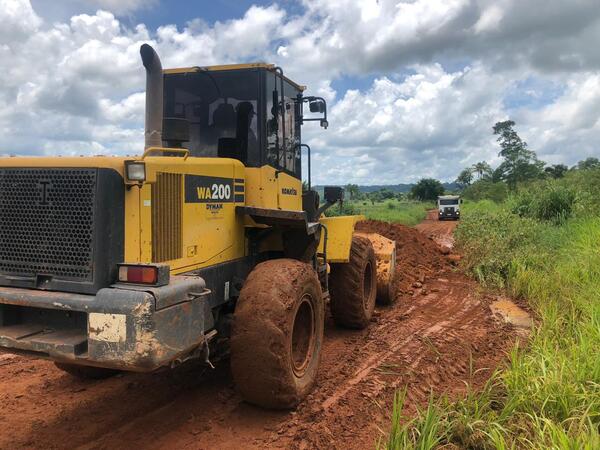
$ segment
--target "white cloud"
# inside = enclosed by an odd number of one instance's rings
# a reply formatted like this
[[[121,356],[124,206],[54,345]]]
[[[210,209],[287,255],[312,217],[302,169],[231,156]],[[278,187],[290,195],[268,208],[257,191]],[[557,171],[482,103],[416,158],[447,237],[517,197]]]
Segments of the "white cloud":
[[[150,8],[156,4],[158,0],[73,0],[73,2],[82,6],[91,6],[95,8],[105,9],[119,15],[127,14],[143,8]]]
[[[376,175],[377,183],[388,184],[416,180],[424,175],[452,177],[463,166],[485,158],[493,159],[496,151],[490,144],[491,136],[489,132],[492,123],[503,116],[500,95],[507,82],[504,78],[489,73],[479,65],[449,74],[438,64],[414,67],[414,74],[406,77],[402,82],[395,82],[385,77],[376,79],[370,89],[364,93],[356,90],[349,91],[333,106],[330,116],[330,129],[326,131],[329,153],[335,155],[329,158],[329,163],[339,159],[348,159],[348,165],[341,168],[335,164],[320,181],[326,181],[327,177],[335,178],[332,182],[340,183],[349,182],[364,183]],[[349,167],[364,168],[366,163],[372,171],[365,173]],[[474,129],[489,131],[472,135]]]
[[[0,0],[0,153],[69,154],[127,154],[140,152],[142,145],[144,72],[139,61],[139,44],[150,41],[160,53],[165,67],[204,65],[260,60],[278,63],[290,77],[309,86],[309,92],[329,100],[330,128],[324,132],[315,124],[305,126],[304,135],[313,148],[315,183],[392,183],[413,181],[424,175],[452,180],[462,167],[485,158],[494,163],[497,150],[491,131],[493,122],[511,117],[517,121],[519,131],[544,160],[571,163],[593,153],[599,137],[600,59],[595,43],[600,37],[600,11],[595,0],[527,0],[303,0],[304,11],[292,16],[279,6],[251,6],[242,17],[209,24],[201,18],[192,18],[184,28],[167,23],[155,30],[126,26],[117,18],[154,4],[138,0],[56,0],[54,7],[87,12],[57,22],[45,19],[47,9],[26,0]],[[517,107],[505,103],[516,91],[523,102]],[[361,89],[342,89],[356,77],[361,77]],[[519,93],[518,84],[527,80],[540,81]],[[560,94],[550,98],[545,86],[555,86]],[[534,108],[526,99],[536,100]]]
[[[537,111],[521,110],[517,118],[525,128],[525,135],[531,147],[537,150],[541,159],[553,164],[567,162],[571,163],[592,156],[598,157],[600,137],[600,74],[596,72],[574,75],[567,83],[567,88],[563,95],[547,106]]]

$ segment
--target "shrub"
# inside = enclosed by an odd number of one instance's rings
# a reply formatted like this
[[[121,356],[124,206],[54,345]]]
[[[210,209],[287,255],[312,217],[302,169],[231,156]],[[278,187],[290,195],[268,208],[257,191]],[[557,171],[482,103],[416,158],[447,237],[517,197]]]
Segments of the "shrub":
[[[525,249],[529,255],[537,255],[535,248],[535,240],[539,230],[543,226],[530,218],[520,218],[508,211],[501,209],[495,212],[485,213],[470,213],[462,217],[462,223],[454,232],[461,251],[464,255],[463,263],[467,271],[474,275],[482,284],[504,286],[509,276],[513,261],[517,255],[522,255]]]
[[[562,223],[572,215],[576,199],[575,192],[570,188],[552,183],[545,183],[541,186],[531,186],[527,189],[521,191],[511,199],[511,211],[521,217],[526,217],[551,222],[557,224]]]
[[[508,196],[508,189],[506,184],[502,182],[493,182],[489,180],[482,179],[477,181],[465,189],[462,194],[464,198],[475,201],[485,200],[487,199],[498,203],[504,201]]]
[[[354,205],[348,202],[345,202],[341,205],[337,205],[333,206],[327,210],[326,209],[325,215],[328,217],[342,216],[359,214]]]

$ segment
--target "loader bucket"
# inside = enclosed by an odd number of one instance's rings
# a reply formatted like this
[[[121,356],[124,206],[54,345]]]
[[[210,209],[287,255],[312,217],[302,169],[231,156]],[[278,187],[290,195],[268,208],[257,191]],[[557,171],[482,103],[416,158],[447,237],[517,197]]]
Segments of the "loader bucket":
[[[371,241],[375,252],[377,265],[377,299],[380,304],[390,304],[394,302],[396,294],[394,279],[396,260],[396,252],[395,241],[388,239],[381,235],[374,233],[357,233],[355,234],[363,236]]]

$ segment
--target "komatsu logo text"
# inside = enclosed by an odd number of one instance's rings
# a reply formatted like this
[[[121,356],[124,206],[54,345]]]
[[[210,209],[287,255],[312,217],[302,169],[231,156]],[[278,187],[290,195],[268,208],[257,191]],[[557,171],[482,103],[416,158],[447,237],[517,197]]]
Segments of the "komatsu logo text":
[[[293,196],[297,195],[297,191],[295,188],[291,188],[283,187],[281,190],[283,195],[293,195]]]

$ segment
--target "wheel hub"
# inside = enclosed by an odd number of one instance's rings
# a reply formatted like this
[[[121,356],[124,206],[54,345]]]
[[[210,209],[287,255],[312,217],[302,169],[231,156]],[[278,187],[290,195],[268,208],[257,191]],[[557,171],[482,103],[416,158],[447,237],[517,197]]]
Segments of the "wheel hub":
[[[292,369],[296,376],[301,377],[311,361],[314,349],[315,319],[315,315],[312,303],[312,299],[309,294],[305,294],[300,301],[295,314],[292,333],[291,346],[291,357]]]

